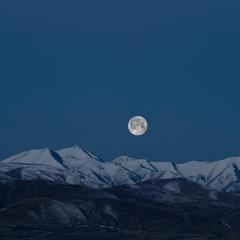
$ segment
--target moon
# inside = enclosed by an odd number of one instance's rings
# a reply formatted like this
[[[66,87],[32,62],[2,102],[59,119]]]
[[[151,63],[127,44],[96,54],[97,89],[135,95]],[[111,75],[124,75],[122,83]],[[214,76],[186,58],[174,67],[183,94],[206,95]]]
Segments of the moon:
[[[131,134],[135,135],[136,136],[140,136],[146,133],[146,132],[148,128],[148,124],[145,118],[144,118],[140,116],[136,116],[132,118],[131,118],[128,123],[128,128]]]

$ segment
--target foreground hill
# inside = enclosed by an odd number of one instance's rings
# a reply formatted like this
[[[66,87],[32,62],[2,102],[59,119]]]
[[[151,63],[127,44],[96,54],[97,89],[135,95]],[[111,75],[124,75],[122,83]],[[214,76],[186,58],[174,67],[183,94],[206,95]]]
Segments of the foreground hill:
[[[240,230],[239,214],[240,198],[237,194],[216,192],[213,198],[212,192],[203,188],[199,184],[190,182],[184,179],[171,179],[169,180],[152,180],[133,185],[118,186],[104,190],[97,190],[81,185],[57,184],[53,182],[41,181],[17,181],[0,184],[0,235],[2,240],[17,239],[52,239],[56,240],[67,239],[119,239],[123,240],[134,239],[144,240],[149,239],[170,239],[205,240],[209,239],[216,240],[222,239],[233,240],[240,239]]]

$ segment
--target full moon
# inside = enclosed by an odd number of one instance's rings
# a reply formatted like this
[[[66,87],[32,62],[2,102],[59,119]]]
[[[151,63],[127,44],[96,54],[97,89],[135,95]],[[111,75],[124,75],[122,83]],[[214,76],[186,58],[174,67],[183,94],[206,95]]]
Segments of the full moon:
[[[146,119],[140,116],[136,116],[130,119],[128,124],[128,128],[130,132],[131,133],[136,136],[140,136],[144,134],[145,133],[146,133],[148,127],[148,123],[147,123]]]

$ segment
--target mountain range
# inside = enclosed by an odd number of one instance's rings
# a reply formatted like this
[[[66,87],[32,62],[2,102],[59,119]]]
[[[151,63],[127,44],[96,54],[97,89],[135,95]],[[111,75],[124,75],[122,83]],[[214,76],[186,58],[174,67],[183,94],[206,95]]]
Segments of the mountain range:
[[[168,179],[183,178],[197,183],[208,189],[217,191],[228,192],[240,191],[240,157],[227,158],[222,160],[210,162],[204,161],[194,161],[182,163],[151,161],[144,159],[136,159],[124,156],[119,157],[111,161],[106,161],[88,151],[84,150],[77,145],[72,147],[55,151],[51,149],[30,150],[16,155],[4,160],[0,161],[0,181],[23,180],[44,180],[70,184],[83,184],[92,188],[105,188],[127,184],[135,184],[143,182],[147,180],[156,179]]]
[[[240,240],[240,234],[240,181],[240,158],[229,158],[212,162],[195,161],[182,163],[151,161],[143,159],[136,159],[124,156],[116,158],[111,161],[106,161],[90,152],[76,146],[55,151],[51,149],[30,150],[0,161],[0,240],[63,240],[67,239],[102,240],[180,240]]]

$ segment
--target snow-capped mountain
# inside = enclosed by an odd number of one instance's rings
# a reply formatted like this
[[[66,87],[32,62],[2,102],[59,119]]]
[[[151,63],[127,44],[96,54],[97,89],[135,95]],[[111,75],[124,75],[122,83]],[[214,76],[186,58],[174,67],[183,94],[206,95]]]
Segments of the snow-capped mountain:
[[[24,152],[4,160],[0,162],[0,180],[20,179],[35,180],[39,179],[76,184],[84,184],[91,187],[98,188],[103,188],[112,186],[116,186],[124,184],[132,184],[137,183],[151,179],[161,179],[184,178],[198,183],[210,189],[221,191],[240,191],[240,158],[236,157],[212,162],[195,161],[179,164],[171,162],[156,162],[143,159],[135,159],[123,156],[109,162],[102,159],[89,152],[84,150],[77,146],[72,147],[56,151],[49,149],[33,150]]]
[[[207,188],[216,190],[221,191],[240,191],[240,158],[238,157],[229,158],[217,161],[212,162],[200,161],[193,161],[185,163],[177,164],[173,162],[152,162],[145,160],[134,160],[130,158],[126,157],[121,157],[113,160],[113,162],[124,168],[128,169],[142,177],[142,180],[155,179],[166,179],[179,177],[184,178],[199,183]]]
[[[76,146],[56,151],[50,149],[34,150],[23,152],[0,162],[0,179],[4,180],[15,179],[36,180],[40,179],[75,184],[84,184],[91,187],[98,188],[106,187],[130,183],[130,184],[134,183],[127,171],[121,167],[111,162],[106,162],[89,152],[82,149]]]

